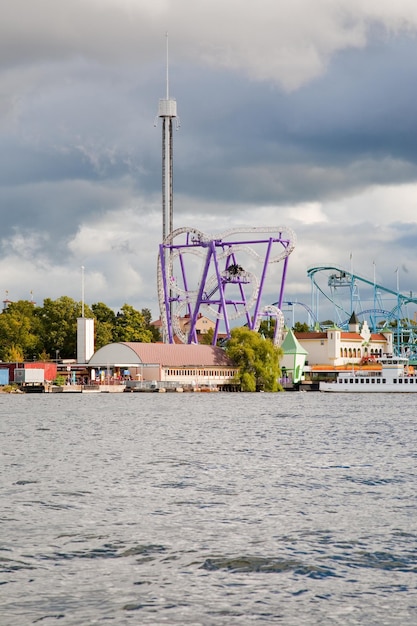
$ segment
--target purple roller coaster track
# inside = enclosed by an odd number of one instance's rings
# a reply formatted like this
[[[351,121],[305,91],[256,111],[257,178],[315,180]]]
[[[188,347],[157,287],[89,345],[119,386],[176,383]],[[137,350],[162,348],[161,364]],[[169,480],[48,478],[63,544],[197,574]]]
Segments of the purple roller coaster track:
[[[284,318],[280,309],[283,301],[288,259],[295,246],[295,235],[291,229],[284,227],[244,227],[231,229],[217,236],[209,236],[194,228],[183,227],[173,231],[160,246],[158,260],[158,293],[164,339],[168,343],[173,343],[175,335],[182,343],[197,343],[196,323],[200,315],[204,314],[216,320],[212,344],[216,345],[220,331],[230,338],[231,322],[241,317],[245,318],[247,326],[252,330],[258,330],[262,317],[276,317],[274,343],[281,343]],[[280,278],[273,277],[275,281],[280,282],[275,305],[262,306],[262,296],[270,266],[282,262]],[[186,316],[190,322],[185,332],[179,321]],[[260,272],[254,271],[254,260],[260,267]]]

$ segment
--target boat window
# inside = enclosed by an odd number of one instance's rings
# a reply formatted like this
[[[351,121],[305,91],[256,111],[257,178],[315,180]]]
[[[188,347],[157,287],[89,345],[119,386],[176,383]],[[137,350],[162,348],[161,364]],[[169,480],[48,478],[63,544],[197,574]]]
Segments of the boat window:
[[[414,381],[415,380],[411,378],[409,382],[410,382],[411,385]]]
[[[353,379],[350,379],[349,381],[352,385],[353,383]]]
[[[377,379],[376,382],[379,383],[381,382],[380,379]]]
[[[361,379],[360,383],[361,382],[362,385],[365,381],[364,380],[364,379]]]
[[[386,379],[384,377],[382,380],[383,385],[384,384],[386,383]]]
[[[355,383],[358,384],[359,382],[359,380],[357,379],[355,379]]]
[[[369,382],[369,379],[366,379],[366,383],[369,384],[370,380]]]
[[[372,385],[373,384],[375,383],[375,379],[373,377],[371,380]]]
[[[393,380],[394,385],[395,384],[397,383],[397,379],[395,377]]]
[[[408,383],[408,379],[404,379],[404,383]]]
[[[404,382],[403,381],[401,378],[397,381],[400,383]]]

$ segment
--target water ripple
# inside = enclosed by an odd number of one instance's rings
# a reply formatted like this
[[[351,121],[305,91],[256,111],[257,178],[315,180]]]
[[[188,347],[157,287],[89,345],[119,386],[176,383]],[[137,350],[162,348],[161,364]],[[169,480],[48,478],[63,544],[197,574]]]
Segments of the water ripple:
[[[254,623],[317,626],[414,626],[417,602],[417,495],[415,398],[385,398],[349,397],[289,393],[283,394],[38,394],[1,398],[0,417],[4,454],[0,472],[1,497],[0,587],[2,591],[1,626],[60,623],[64,626],[155,624],[175,626],[237,626]]]

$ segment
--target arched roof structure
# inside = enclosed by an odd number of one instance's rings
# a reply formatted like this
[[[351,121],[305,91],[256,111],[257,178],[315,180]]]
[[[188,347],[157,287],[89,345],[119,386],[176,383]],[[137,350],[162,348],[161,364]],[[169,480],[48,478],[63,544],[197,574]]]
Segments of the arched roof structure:
[[[106,345],[95,352],[87,364],[92,367],[102,367],[119,366],[123,367],[138,366],[145,364],[155,364],[172,367],[195,366],[214,366],[233,367],[233,364],[222,348],[210,345],[187,344],[142,343],[136,342],[120,342]]]

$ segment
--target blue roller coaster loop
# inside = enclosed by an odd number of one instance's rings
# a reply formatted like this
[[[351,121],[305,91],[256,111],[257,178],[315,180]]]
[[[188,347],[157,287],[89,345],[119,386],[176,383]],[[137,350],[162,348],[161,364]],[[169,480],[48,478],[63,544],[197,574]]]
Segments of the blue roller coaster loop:
[[[329,297],[316,281],[315,276],[318,272],[333,271],[339,273],[339,276],[349,280],[352,285],[358,281],[373,287],[374,292],[389,294],[395,297],[398,302],[391,313],[393,317],[394,311],[409,303],[413,303],[417,305],[417,297],[408,296],[379,284],[371,280],[343,268],[332,265],[325,266],[313,267],[308,269],[307,274],[311,281],[313,286],[327,299],[337,307],[345,312],[347,316],[351,315],[352,311],[346,311],[342,307],[335,304],[331,297]]]
[[[388,323],[391,321],[396,320],[395,310],[388,310],[376,308],[368,309],[355,313],[358,318],[361,317],[371,316],[369,317],[376,316],[383,317]],[[348,326],[350,317],[341,324],[341,327],[344,328]]]
[[[355,311],[357,316],[370,315],[372,329],[377,330],[376,320],[377,316],[395,328],[396,340],[396,351],[416,352],[417,346],[414,341],[413,330],[408,324],[403,322],[407,316],[403,314],[402,308],[411,303],[417,305],[417,298],[400,292],[383,286],[375,281],[335,265],[324,265],[308,268],[307,274],[312,284],[312,290],[323,295],[325,299],[329,301],[338,312],[347,318],[340,324],[342,328],[347,328],[349,319],[353,310],[349,310],[335,302],[333,298],[319,285],[316,279],[316,273],[332,271],[336,273],[329,278],[328,285],[349,287],[351,291],[351,299],[350,308],[353,309],[353,290],[357,282],[372,287],[374,295],[374,302],[380,299],[381,294],[386,294],[395,297],[396,304],[393,309],[389,311],[382,308],[375,308],[364,311]]]

